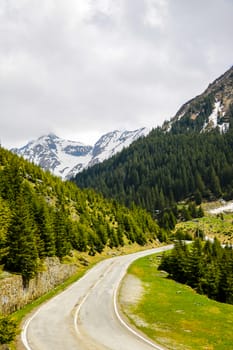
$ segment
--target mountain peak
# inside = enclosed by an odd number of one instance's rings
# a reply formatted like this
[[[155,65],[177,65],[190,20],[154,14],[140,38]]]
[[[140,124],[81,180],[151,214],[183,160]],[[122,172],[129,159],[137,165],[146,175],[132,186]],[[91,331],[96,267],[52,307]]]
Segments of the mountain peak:
[[[217,128],[221,133],[226,132],[229,130],[231,122],[233,119],[233,65],[230,69],[210,84],[203,93],[185,103],[171,120],[164,123],[162,127],[164,131],[176,133],[185,132],[207,132]]]
[[[53,132],[49,132],[48,135],[49,137],[53,138],[57,138],[57,135]]]
[[[95,143],[93,151],[94,160],[92,161],[90,165],[93,165],[106,159],[112,156],[123,149],[124,147],[128,147],[133,141],[142,136],[146,136],[149,132],[149,129],[145,128],[141,128],[136,130],[131,131],[123,130],[115,130],[107,133],[101,136],[99,140]]]
[[[48,170],[64,179],[68,179],[74,176],[79,172],[88,167],[101,162],[119,152],[125,147],[127,147],[135,140],[141,136],[145,136],[149,133],[149,129],[143,128],[132,131],[122,130],[115,130],[101,136],[94,146],[85,145],[79,142],[62,139],[53,133],[40,136],[37,140],[31,141],[23,147],[11,149],[13,152],[42,167],[43,169]]]

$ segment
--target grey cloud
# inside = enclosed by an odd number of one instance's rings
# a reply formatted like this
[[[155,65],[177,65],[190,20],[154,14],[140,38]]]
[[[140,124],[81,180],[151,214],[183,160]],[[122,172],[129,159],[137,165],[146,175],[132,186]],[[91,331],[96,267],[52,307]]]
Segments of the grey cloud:
[[[89,141],[90,135],[97,135],[121,127],[132,129],[145,125],[152,127],[173,116],[180,105],[200,92],[215,78],[229,68],[232,63],[233,50],[232,43],[233,30],[232,23],[233,4],[231,0],[184,1],[158,0],[103,0],[70,0],[66,3],[62,0],[26,0],[22,1],[8,0],[0,3],[0,105],[1,113],[0,122],[1,138],[7,146],[28,140],[48,131],[61,132],[74,135],[77,129],[77,135]]]

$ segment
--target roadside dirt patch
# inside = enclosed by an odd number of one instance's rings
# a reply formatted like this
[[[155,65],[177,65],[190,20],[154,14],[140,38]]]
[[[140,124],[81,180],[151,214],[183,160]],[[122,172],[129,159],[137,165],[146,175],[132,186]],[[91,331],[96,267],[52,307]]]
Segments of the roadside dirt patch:
[[[140,280],[136,277],[130,274],[127,274],[123,280],[121,285],[120,292],[119,296],[120,304],[127,307],[127,306],[131,306],[136,304],[141,298],[144,292],[144,288]]]
[[[123,280],[122,284],[121,285],[119,296],[119,301],[121,308],[121,310],[124,314],[129,319],[133,322],[136,327],[145,327],[147,326],[146,322],[133,312],[134,306],[135,308],[137,304],[141,299],[144,293],[144,288],[142,282],[136,277],[132,275],[128,274],[127,274]]]

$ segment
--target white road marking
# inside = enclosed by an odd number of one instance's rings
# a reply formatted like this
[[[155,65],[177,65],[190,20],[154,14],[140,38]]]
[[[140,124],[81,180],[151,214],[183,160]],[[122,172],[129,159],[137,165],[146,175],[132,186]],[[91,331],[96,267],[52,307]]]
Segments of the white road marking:
[[[142,251],[141,255],[136,254],[127,262],[123,263],[125,266],[123,271],[121,275],[116,282],[116,286],[113,290],[112,299],[113,297],[113,309],[117,319],[119,320],[119,324],[121,324],[135,336],[143,341],[155,349],[159,350],[163,350],[163,348],[155,344],[151,341],[130,327],[121,317],[118,310],[117,305],[117,294],[120,283],[122,279],[126,272],[127,268],[132,261],[143,256],[144,256]],[[82,307],[91,293],[99,284],[106,276],[112,268],[115,261],[118,261],[114,259],[109,259],[110,265],[106,266],[103,266],[104,270],[96,282],[93,282],[84,293],[84,295],[80,295],[78,302],[73,307],[73,312],[75,309],[75,313],[73,317],[73,321],[74,329],[77,335],[81,335],[80,331],[78,327],[78,319],[80,311]],[[30,317],[25,321],[21,335],[22,342],[27,350],[33,350],[29,342],[30,342],[28,337],[29,329],[30,324],[33,320],[43,309],[47,305],[47,301]],[[53,301],[58,298],[64,293],[73,289],[73,288],[77,288],[77,283],[80,283],[80,281],[85,279],[90,275],[87,273],[78,281],[52,299]],[[149,255],[159,251],[160,252],[171,248],[171,246],[167,246],[156,249],[146,253],[145,255]]]

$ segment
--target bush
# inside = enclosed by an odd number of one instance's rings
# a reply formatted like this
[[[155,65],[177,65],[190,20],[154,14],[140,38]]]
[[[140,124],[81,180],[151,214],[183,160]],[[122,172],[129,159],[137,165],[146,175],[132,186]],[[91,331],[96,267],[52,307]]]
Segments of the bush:
[[[11,343],[9,342],[13,341],[17,333],[17,324],[15,320],[8,316],[4,316],[0,315],[0,343],[1,345]]]

